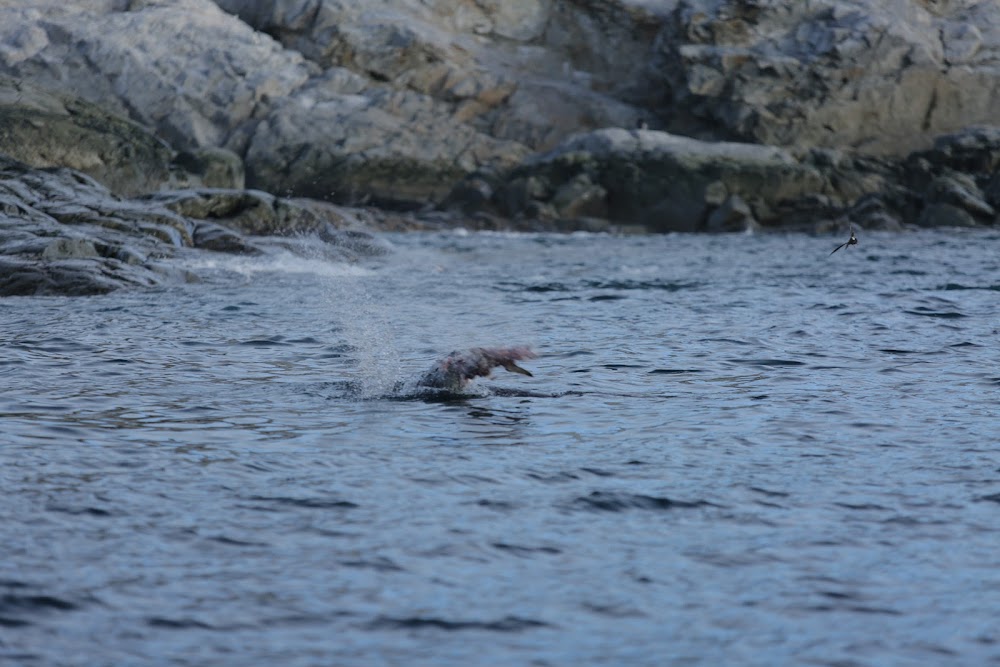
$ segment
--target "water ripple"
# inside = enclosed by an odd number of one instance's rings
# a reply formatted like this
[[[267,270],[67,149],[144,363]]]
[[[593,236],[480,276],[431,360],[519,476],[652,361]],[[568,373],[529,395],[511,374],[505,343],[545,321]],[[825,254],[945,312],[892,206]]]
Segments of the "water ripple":
[[[1000,658],[996,610],[1000,451],[995,447],[998,392],[995,231],[923,231],[902,235],[864,234],[865,253],[828,258],[829,238],[790,234],[651,237],[423,234],[393,236],[396,251],[351,270],[342,263],[206,268],[205,282],[149,292],[123,292],[90,299],[0,299],[0,489],[0,662],[13,664],[315,664],[336,656],[337,665],[694,665],[871,664],[986,665]],[[398,391],[444,353],[470,346],[530,344],[540,353],[529,378],[500,370],[438,401]]]
[[[509,616],[493,621],[454,621],[431,617],[406,617],[400,618],[380,617],[372,621],[367,628],[374,630],[415,630],[430,629],[448,631],[481,630],[495,632],[519,632],[532,629],[550,627],[548,623],[533,619],[513,616]]]
[[[583,509],[616,512],[632,509],[667,510],[717,506],[705,500],[689,501],[678,501],[670,498],[618,492],[594,491],[587,496],[577,498],[573,501],[575,505]]]

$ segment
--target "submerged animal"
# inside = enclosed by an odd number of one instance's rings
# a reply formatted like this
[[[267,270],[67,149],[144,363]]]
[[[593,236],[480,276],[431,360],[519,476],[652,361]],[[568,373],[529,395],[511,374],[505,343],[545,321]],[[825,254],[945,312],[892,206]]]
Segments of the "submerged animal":
[[[856,237],[853,228],[853,224],[850,227],[850,236],[849,240],[842,244],[836,247],[830,254],[832,255],[840,249],[845,247],[849,247],[853,245],[857,245],[858,241]]]
[[[463,351],[454,351],[444,358],[435,363],[433,367],[423,375],[418,383],[419,386],[453,392],[459,392],[472,380],[478,377],[489,377],[494,367],[502,367],[511,372],[522,374],[531,377],[532,373],[516,364],[515,361],[537,358],[528,346],[503,348],[486,348],[478,347]]]

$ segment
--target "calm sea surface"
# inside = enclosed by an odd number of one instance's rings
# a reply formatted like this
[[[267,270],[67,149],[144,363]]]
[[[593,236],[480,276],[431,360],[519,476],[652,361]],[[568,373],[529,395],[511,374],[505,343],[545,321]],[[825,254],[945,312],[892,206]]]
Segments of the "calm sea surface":
[[[427,234],[388,236],[392,253],[354,266],[291,257],[237,258],[194,253],[182,259],[202,282],[93,298],[0,299],[0,663],[6,666],[246,665],[251,666],[486,665],[1000,665],[1000,233],[953,231],[861,236],[859,246],[828,255],[840,239],[793,235],[644,237]],[[455,348],[530,343],[540,354],[529,378],[500,371],[454,400],[423,400],[394,390]]]

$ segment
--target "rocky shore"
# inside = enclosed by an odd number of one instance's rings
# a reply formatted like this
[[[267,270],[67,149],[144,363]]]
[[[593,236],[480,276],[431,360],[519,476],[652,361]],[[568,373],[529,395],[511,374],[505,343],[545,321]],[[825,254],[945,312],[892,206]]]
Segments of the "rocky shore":
[[[332,254],[378,252],[373,231],[459,225],[473,228],[719,232],[780,229],[820,232],[847,227],[900,230],[912,226],[996,226],[1000,209],[1000,4],[973,0],[818,0],[804,4],[759,0],[375,0],[363,4],[331,0],[110,0],[68,2],[0,0],[0,237],[0,294],[91,294],[123,286],[157,284],[173,274],[168,260],[188,248],[249,254],[303,235]]]
[[[172,261],[189,248],[246,255],[261,254],[281,248],[303,255],[349,261],[385,252],[385,246],[366,230],[372,226],[355,211],[312,200],[279,198],[260,191],[224,189],[173,190],[131,199],[120,198],[95,180],[78,171],[66,168],[36,168],[0,155],[0,296],[27,295],[88,295],[106,293],[126,286],[155,286],[166,281],[198,281],[197,276],[178,268]]]
[[[852,225],[867,229],[900,230],[907,226],[988,226],[997,224],[1000,207],[1000,127],[974,127],[937,138],[932,147],[897,160],[826,148],[794,149],[733,142],[707,142],[656,131],[605,129],[571,137],[553,150],[533,157],[514,169],[497,176],[473,176],[455,189],[450,203],[469,215],[481,211],[511,219],[575,220],[599,230],[609,222],[655,232],[727,232],[778,229],[820,232]]]

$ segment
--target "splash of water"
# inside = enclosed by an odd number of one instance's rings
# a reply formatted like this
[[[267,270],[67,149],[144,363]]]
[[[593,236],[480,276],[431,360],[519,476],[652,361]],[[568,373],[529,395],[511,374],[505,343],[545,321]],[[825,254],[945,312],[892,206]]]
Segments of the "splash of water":
[[[358,274],[349,276],[341,276],[336,280],[331,280],[327,301],[330,311],[340,323],[340,331],[344,341],[353,348],[357,364],[357,376],[351,384],[357,387],[360,398],[367,399],[390,395],[400,383],[399,371],[400,361],[390,318],[384,306],[373,296],[371,283],[375,276],[371,274]]]
[[[248,256],[199,253],[190,256],[182,263],[186,269],[201,273],[220,272],[239,275],[247,279],[262,274],[275,273],[309,275],[325,278],[329,286],[325,300],[332,324],[340,343],[350,347],[356,359],[357,378],[349,378],[349,384],[357,390],[360,398],[374,398],[391,394],[400,383],[398,376],[399,360],[393,336],[391,321],[386,309],[372,293],[373,284],[381,278],[375,270],[329,256],[308,243],[303,242],[293,250],[282,247],[267,247],[264,255]]]

